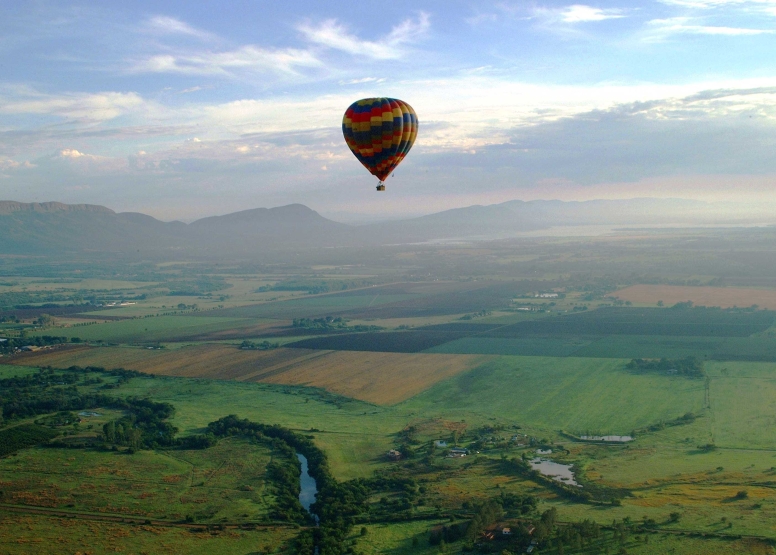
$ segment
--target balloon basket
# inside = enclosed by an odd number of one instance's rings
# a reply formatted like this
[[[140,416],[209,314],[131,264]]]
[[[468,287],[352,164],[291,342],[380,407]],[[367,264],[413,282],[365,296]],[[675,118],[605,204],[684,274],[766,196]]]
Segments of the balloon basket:
[[[382,182],[378,184],[376,188],[377,191],[385,191],[385,186]]]

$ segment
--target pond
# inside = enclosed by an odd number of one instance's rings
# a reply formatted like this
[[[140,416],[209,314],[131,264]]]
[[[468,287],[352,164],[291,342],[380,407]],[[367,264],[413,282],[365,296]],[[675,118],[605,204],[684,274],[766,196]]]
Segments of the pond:
[[[319,519],[318,516],[310,512],[311,505],[315,502],[317,493],[317,485],[315,479],[309,475],[308,468],[308,462],[305,456],[299,453],[296,454],[296,455],[301,464],[300,487],[299,501],[306,511],[311,514],[317,525]]]
[[[538,457],[530,461],[532,468],[545,476],[551,477],[555,480],[565,484],[581,487],[575,480],[571,464],[563,464]]]
[[[590,441],[598,441],[618,443],[624,443],[632,441],[634,438],[631,436],[610,435],[600,436],[592,436],[584,435],[579,437],[581,440]]]

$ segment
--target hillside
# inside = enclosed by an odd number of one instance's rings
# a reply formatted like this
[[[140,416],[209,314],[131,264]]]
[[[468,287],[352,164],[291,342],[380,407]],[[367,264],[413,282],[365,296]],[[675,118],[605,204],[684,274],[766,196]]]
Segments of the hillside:
[[[176,221],[164,222],[140,213],[117,213],[103,206],[81,204],[0,202],[0,254],[40,254],[60,252],[117,252],[170,253],[201,255],[246,255],[283,250],[334,247],[361,247],[451,239],[487,239],[509,237],[522,232],[564,225],[637,225],[654,224],[733,223],[720,218],[719,207],[704,202],[675,199],[632,199],[576,202],[552,201],[510,201],[501,204],[458,208],[410,219],[358,226],[352,226],[330,220],[304,205],[296,204],[272,208],[257,208],[224,215],[204,218],[189,224]]]

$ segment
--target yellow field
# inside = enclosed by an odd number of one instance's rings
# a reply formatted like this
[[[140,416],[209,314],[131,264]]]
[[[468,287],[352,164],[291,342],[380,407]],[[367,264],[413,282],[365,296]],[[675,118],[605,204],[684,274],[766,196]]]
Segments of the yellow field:
[[[491,357],[474,355],[416,354],[373,352],[333,351],[321,357],[310,358],[300,365],[294,365],[279,374],[264,377],[260,380],[271,383],[293,384],[320,387],[346,396],[384,405],[396,404],[413,396],[440,381],[480,365]]]
[[[739,307],[748,307],[755,305],[761,308],[776,309],[776,290],[727,287],[703,287],[659,285],[636,285],[613,292],[610,296],[639,304],[655,304],[662,300],[665,306],[670,306],[679,302],[692,301],[695,305],[704,306],[717,306],[722,308]]]
[[[478,355],[418,354],[312,350],[304,349],[277,349],[265,351],[240,350],[233,346],[220,344],[204,344],[168,351],[124,347],[72,348],[18,355],[7,362],[30,366],[50,366],[62,368],[74,365],[129,369],[160,375],[260,382],[320,387],[337,394],[377,404],[391,405],[407,399],[447,378],[474,368],[493,357]]]

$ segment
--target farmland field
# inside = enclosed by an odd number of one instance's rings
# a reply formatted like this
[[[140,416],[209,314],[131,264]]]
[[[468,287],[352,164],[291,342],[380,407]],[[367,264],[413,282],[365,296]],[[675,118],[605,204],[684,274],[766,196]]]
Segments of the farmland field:
[[[391,405],[410,398],[438,382],[470,370],[486,362],[489,357],[478,356],[430,354],[364,353],[338,351],[322,357],[316,357],[273,376],[259,377],[258,381],[319,387],[344,396],[383,405]]]
[[[117,452],[81,451],[34,448],[23,451],[13,458],[0,459],[0,473],[3,477],[3,502],[30,506],[78,510],[82,512],[145,517],[170,521],[181,521],[189,514],[196,514],[199,521],[238,521],[246,512],[249,520],[260,520],[266,517],[273,500],[271,490],[265,487],[266,466],[272,456],[268,448],[228,440],[212,449],[201,451],[182,451],[167,453],[144,451],[130,457]]]
[[[404,410],[419,410],[423,406],[433,406],[440,416],[452,418],[457,414],[471,413],[503,420],[578,432],[593,430],[610,434],[627,434],[633,429],[661,420],[673,419],[687,412],[700,411],[703,405],[703,381],[673,376],[633,374],[624,370],[625,360],[609,359],[533,357],[501,357],[470,372],[441,383],[401,405]]]
[[[129,526],[120,523],[93,521],[87,518],[59,517],[43,515],[16,514],[0,507],[0,551],[22,555],[67,555],[92,553],[98,555],[118,552],[180,555],[232,555],[236,553],[292,553],[279,550],[280,546],[292,538],[295,533],[290,529],[259,530],[251,531],[231,530],[213,533],[203,529],[175,528],[151,525]]]
[[[622,300],[640,304],[647,304],[654,305],[660,300],[667,306],[682,302],[690,301],[699,306],[715,306],[725,308],[736,307],[749,307],[756,304],[759,308],[776,309],[776,291],[771,289],[762,289],[735,287],[716,287],[661,285],[650,285],[640,284],[621,289],[610,295]]]
[[[18,363],[44,365],[63,368],[74,366],[96,366],[108,368],[124,368],[159,375],[260,382],[318,387],[349,397],[378,404],[393,404],[411,397],[441,380],[469,370],[486,361],[488,357],[432,354],[367,353],[342,351],[336,352],[299,349],[241,350],[229,345],[211,344],[185,347],[173,351],[132,348],[76,348],[23,355],[17,359]]]
[[[247,326],[255,322],[234,318],[201,318],[188,315],[176,315],[145,318],[132,319],[93,325],[65,328],[58,330],[60,334],[69,337],[78,337],[82,339],[91,341],[102,340],[108,342],[139,342],[150,343],[154,342],[184,339],[190,336]]]

